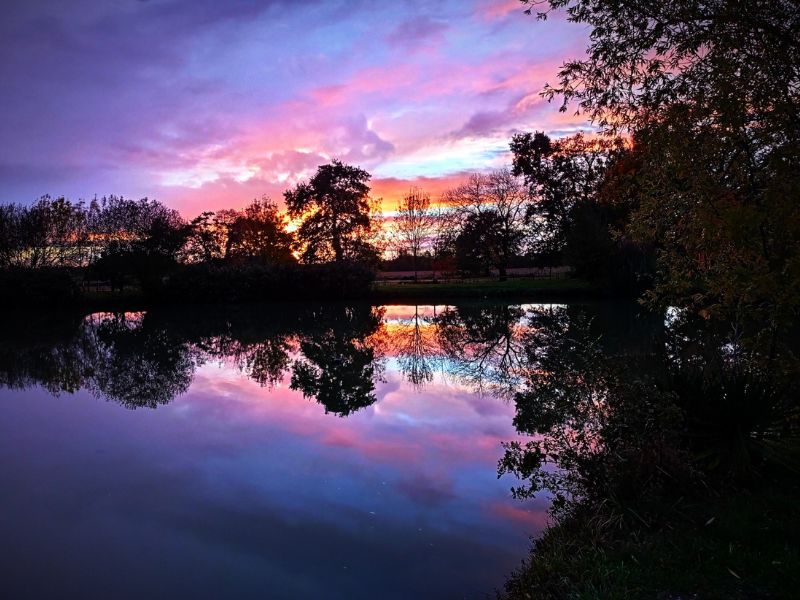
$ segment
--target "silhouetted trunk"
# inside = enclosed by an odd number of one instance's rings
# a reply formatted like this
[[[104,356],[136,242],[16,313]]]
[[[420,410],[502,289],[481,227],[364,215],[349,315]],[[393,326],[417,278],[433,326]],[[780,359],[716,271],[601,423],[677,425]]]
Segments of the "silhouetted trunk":
[[[335,258],[335,262],[340,263],[343,259],[343,251],[338,225],[338,221],[334,220],[331,244],[333,247]]]

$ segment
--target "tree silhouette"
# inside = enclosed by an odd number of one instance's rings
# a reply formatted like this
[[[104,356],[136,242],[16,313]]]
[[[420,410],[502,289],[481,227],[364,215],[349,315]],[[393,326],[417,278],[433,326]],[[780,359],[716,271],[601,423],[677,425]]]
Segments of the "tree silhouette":
[[[301,338],[300,343],[301,358],[294,363],[291,387],[302,392],[305,397],[312,397],[325,407],[325,411],[342,416],[347,416],[375,402],[374,381],[380,370],[375,350],[365,339],[377,330],[380,323],[380,314],[369,307],[332,307],[324,307],[313,318],[320,324]]]
[[[286,230],[286,220],[278,211],[277,205],[267,198],[263,197],[261,201],[255,200],[238,215],[229,226],[226,255],[227,258],[254,258],[267,263],[288,263],[294,260],[292,253],[293,235]]]
[[[424,246],[429,243],[434,232],[435,222],[435,215],[430,206],[430,198],[425,192],[418,188],[413,188],[401,200],[398,205],[397,215],[392,224],[397,243],[398,249],[410,252],[413,261],[414,279],[417,280],[417,259]]]
[[[292,190],[287,190],[284,195],[291,218],[302,219],[296,234],[302,258],[306,262],[314,262],[354,260],[373,260],[376,253],[370,242],[373,225],[373,206],[369,196],[369,173],[359,168],[334,160],[331,164],[319,166],[315,175],[308,181],[300,183]]]
[[[510,170],[502,169],[488,175],[476,174],[471,175],[465,184],[447,191],[444,198],[448,206],[459,218],[462,228],[468,225],[472,228],[471,238],[478,242],[482,239],[492,241],[492,251],[483,252],[478,248],[473,248],[473,253],[481,258],[486,268],[494,267],[498,269],[500,277],[504,279],[510,260],[519,252],[524,235],[525,212],[528,201],[528,195],[520,180]],[[482,231],[481,237],[472,234],[477,231]]]

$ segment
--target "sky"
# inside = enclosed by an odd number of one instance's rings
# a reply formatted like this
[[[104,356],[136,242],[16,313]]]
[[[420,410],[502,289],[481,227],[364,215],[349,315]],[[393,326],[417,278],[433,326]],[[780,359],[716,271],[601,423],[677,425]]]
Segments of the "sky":
[[[508,143],[513,132],[539,130],[558,136],[589,129],[585,120],[539,97],[544,83],[555,81],[560,63],[583,54],[588,31],[557,16],[543,23],[525,14],[518,0],[395,0],[391,2],[263,0],[5,0],[0,25],[0,202],[30,203],[43,194],[85,200],[110,194],[156,198],[190,217],[202,211],[241,206],[264,194],[280,202],[284,190],[313,174],[317,166],[337,158],[371,172],[373,196],[383,198],[388,209],[412,186],[422,187],[434,197],[458,183],[467,172],[510,165]]]

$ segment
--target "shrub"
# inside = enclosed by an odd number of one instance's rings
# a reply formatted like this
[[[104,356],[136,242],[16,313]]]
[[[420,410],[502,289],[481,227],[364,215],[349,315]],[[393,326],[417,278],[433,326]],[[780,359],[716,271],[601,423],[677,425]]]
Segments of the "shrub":
[[[36,269],[13,268],[0,271],[0,305],[9,306],[30,306],[39,307],[46,306],[59,307],[75,303],[80,298],[80,290],[70,269],[62,268],[42,268]]]
[[[309,300],[314,299],[337,300],[364,297],[368,294],[375,275],[370,269],[354,264],[299,265],[295,264],[269,265],[254,263],[204,263],[180,266],[164,282],[161,294],[164,299],[176,301],[211,302],[261,301],[268,300]]]

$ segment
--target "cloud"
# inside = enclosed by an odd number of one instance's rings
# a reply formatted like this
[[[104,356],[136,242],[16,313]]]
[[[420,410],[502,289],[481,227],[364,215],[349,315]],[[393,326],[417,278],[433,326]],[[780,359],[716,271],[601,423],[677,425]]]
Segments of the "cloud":
[[[239,205],[265,192],[279,198],[285,188],[334,156],[372,171],[377,195],[392,181],[408,182],[420,179],[437,190],[464,171],[492,168],[504,160],[509,132],[522,128],[567,131],[583,121],[540,102],[535,94],[562,61],[583,45],[585,33],[558,22],[546,26],[501,12],[512,5],[482,0],[429,2],[407,0],[379,6],[364,2],[300,3],[288,0],[152,0],[111,4],[100,0],[37,0],[8,6],[0,23],[0,139],[0,199],[28,202],[44,193],[80,198],[109,192],[155,196],[185,211]]]
[[[381,138],[369,125],[364,115],[360,115],[351,119],[335,130],[331,146],[333,154],[349,162],[372,161],[385,158],[391,154],[395,149],[394,145],[390,142]]]
[[[509,117],[505,112],[495,111],[482,111],[472,115],[462,128],[457,132],[456,136],[476,136],[488,134],[494,132],[501,126],[508,123]]]
[[[486,0],[478,6],[478,13],[487,19],[492,20],[506,17],[512,13],[522,13],[528,7],[523,5],[520,0]]]
[[[410,51],[416,50],[441,40],[444,33],[448,28],[447,24],[441,21],[435,20],[427,16],[421,16],[404,21],[387,36],[387,41],[392,45],[397,46]]]

